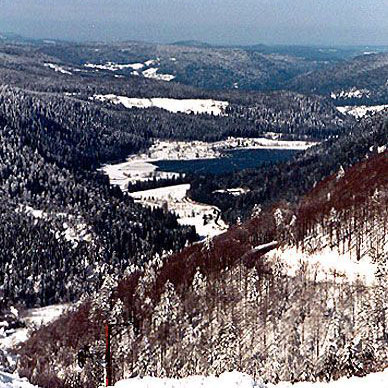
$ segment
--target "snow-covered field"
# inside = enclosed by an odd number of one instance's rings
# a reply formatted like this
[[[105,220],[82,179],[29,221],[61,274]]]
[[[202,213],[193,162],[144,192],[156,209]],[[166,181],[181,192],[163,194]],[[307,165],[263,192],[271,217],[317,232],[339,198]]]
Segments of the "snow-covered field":
[[[292,384],[288,382],[281,382],[275,385],[271,384],[264,384],[254,380],[253,378],[245,374],[237,372],[230,372],[222,374],[218,377],[212,376],[207,377],[201,376],[195,376],[182,379],[174,379],[147,377],[142,379],[138,378],[129,379],[118,382],[113,386],[116,388],[364,388],[368,387],[379,388],[388,388],[388,368],[384,372],[373,373],[363,377],[342,378],[328,383],[322,382],[311,383],[307,382],[303,382]]]
[[[357,118],[361,118],[368,114],[373,114],[377,112],[383,111],[384,109],[388,109],[388,105],[384,105],[368,106],[363,105],[361,106],[349,106],[337,107],[337,108],[340,112],[344,114],[348,114],[352,115]]]
[[[157,68],[150,68],[148,69],[143,71],[142,74],[145,78],[147,78],[159,80],[168,82],[173,80],[175,77],[174,75],[159,73],[159,69]]]
[[[347,90],[336,91],[331,93],[331,95],[330,95],[332,99],[340,99],[338,98],[346,99],[350,99],[355,98],[360,99],[364,97],[370,98],[370,91],[367,89],[358,89],[354,87]]]
[[[56,64],[49,63],[45,63],[44,66],[49,68],[55,71],[63,74],[71,75],[73,74],[69,71],[65,69],[61,66]]]
[[[131,98],[124,96],[119,96],[112,94],[108,94],[106,95],[95,95],[93,98],[102,102],[108,101],[114,104],[121,104],[128,109],[135,108],[149,108],[154,107],[166,110],[173,113],[200,114],[206,114],[221,115],[229,104],[227,101],[218,101],[210,99],[183,99],[161,98]],[[151,78],[157,78],[156,75],[155,69],[149,69],[146,77]],[[158,79],[163,76],[159,75]]]
[[[164,207],[179,217],[178,222],[182,225],[188,225],[195,226],[197,232],[201,237],[214,236],[222,233],[227,230],[227,226],[220,217],[220,211],[217,207],[198,203],[193,201],[187,197],[187,192],[190,188],[190,184],[183,184],[136,192],[130,194],[135,200],[145,206],[156,207]]]
[[[107,62],[104,64],[99,64],[87,63],[83,66],[88,69],[92,69],[97,71],[102,70],[115,72],[121,70],[130,69],[134,70],[130,74],[139,76],[141,75],[146,78],[154,79],[168,82],[173,80],[176,77],[173,75],[160,73],[158,67],[149,67],[160,65],[159,58],[148,60],[142,63],[117,64],[113,62]]]

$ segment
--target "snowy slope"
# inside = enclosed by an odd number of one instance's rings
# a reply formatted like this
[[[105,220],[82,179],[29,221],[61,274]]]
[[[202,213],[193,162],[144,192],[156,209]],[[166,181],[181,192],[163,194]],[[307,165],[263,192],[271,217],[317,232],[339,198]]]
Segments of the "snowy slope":
[[[39,388],[36,386],[31,384],[24,378],[20,378],[18,375],[6,373],[4,372],[0,372],[0,388]]]
[[[388,109],[388,105],[384,105],[368,106],[363,105],[361,106],[349,106],[337,107],[338,110],[342,113],[351,115],[357,118],[361,118],[368,114],[372,114],[380,112],[384,110],[384,109]]]
[[[138,378],[123,380],[115,384],[114,388],[292,388],[364,388],[369,386],[375,388],[388,388],[388,368],[384,372],[374,373],[361,378],[358,377],[344,378],[327,383],[320,382],[314,383],[304,382],[293,384],[286,382],[282,382],[276,385],[259,383],[254,381],[253,378],[243,373],[235,372],[224,373],[218,377],[212,376],[208,377],[200,376],[195,376],[182,379],[163,379],[148,377],[142,379]]]
[[[221,115],[229,104],[227,101],[218,101],[210,99],[183,99],[161,98],[131,98],[124,96],[119,96],[112,94],[108,94],[106,95],[95,95],[93,98],[102,102],[109,101],[114,104],[121,104],[128,109],[135,108],[148,108],[155,107],[169,111],[173,113],[184,113],[189,114],[193,113],[198,114],[206,114]]]

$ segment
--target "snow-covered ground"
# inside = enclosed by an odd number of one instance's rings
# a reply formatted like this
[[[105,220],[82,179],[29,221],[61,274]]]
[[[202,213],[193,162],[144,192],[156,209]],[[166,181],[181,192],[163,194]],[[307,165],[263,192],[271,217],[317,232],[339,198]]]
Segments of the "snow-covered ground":
[[[195,226],[197,232],[201,237],[214,236],[222,233],[227,230],[227,226],[220,217],[221,212],[218,208],[214,206],[197,203],[187,197],[187,192],[190,188],[190,184],[183,184],[136,192],[130,194],[135,200],[145,206],[156,207],[164,207],[171,212],[179,216],[178,222],[182,225],[188,225]]]
[[[21,328],[14,330],[9,330],[5,327],[0,327],[0,349],[6,350],[14,347],[18,344],[27,340],[28,338],[28,334],[31,329],[38,328],[43,325],[46,325],[60,316],[69,306],[68,304],[61,304],[57,305],[53,305],[41,308],[28,309],[25,314],[20,319],[26,326],[25,328]]]
[[[4,354],[7,360],[9,366],[14,367],[16,364],[16,357],[10,352],[19,344],[27,340],[31,332],[43,325],[45,325],[58,318],[69,306],[69,304],[62,304],[60,305],[54,305],[46,307],[27,310],[22,316],[19,316],[19,312],[14,308],[10,308],[17,319],[18,317],[25,325],[26,327],[14,329],[9,327],[7,322],[0,322],[0,353]],[[0,365],[0,388],[33,388],[25,379],[20,379],[17,374],[9,374],[1,371],[3,369]]]
[[[331,95],[330,95],[332,99],[341,99],[339,98],[346,99],[356,98],[359,99],[365,97],[369,98],[370,96],[370,91],[367,89],[358,89],[354,87],[347,90],[336,91],[331,93]]]
[[[218,101],[210,99],[183,99],[161,98],[131,98],[124,96],[119,96],[112,94],[108,94],[106,95],[96,95],[92,98],[102,102],[108,101],[114,104],[121,104],[128,109],[135,108],[148,108],[155,107],[166,110],[173,113],[200,114],[206,114],[221,115],[229,104],[227,101]],[[153,68],[146,71],[154,71],[143,75],[149,78],[156,78],[161,79],[162,75],[157,75]]]
[[[284,265],[286,271],[289,276],[295,276],[303,267],[306,272],[307,277],[319,281],[333,280],[339,282],[344,280],[352,282],[359,280],[368,285],[373,284],[375,280],[375,273],[377,269],[377,265],[372,262],[369,258],[365,258],[358,261],[351,257],[349,252],[343,254],[327,247],[314,253],[303,252],[295,247],[283,247],[273,250],[267,254],[268,257],[279,262]]]
[[[335,232],[331,238],[327,231],[323,231],[321,226],[317,225],[316,230],[306,237],[303,242],[304,249],[290,245],[278,247],[267,254],[269,259],[282,265],[285,272],[290,276],[296,276],[300,270],[305,271],[306,277],[315,281],[355,282],[359,281],[367,285],[373,285],[376,281],[376,275],[378,267],[375,258],[376,253],[383,255],[388,254],[388,236],[385,232],[384,217],[380,219],[364,220],[364,231],[359,245],[356,245],[357,238],[352,239],[348,236],[337,238]],[[336,216],[334,212],[330,217],[332,221],[336,222]]]
[[[147,60],[143,63],[139,63],[119,64],[112,62],[107,62],[104,64],[99,64],[87,63],[83,65],[87,69],[92,69],[97,71],[102,70],[115,72],[121,70],[130,69],[134,70],[130,74],[139,76],[141,75],[146,78],[154,79],[168,82],[173,80],[176,76],[169,74],[164,74],[159,72],[159,68],[154,66],[160,65],[160,58]]]
[[[363,105],[361,106],[349,106],[337,107],[337,108],[340,112],[344,114],[348,114],[352,115],[357,118],[361,118],[368,114],[373,114],[377,112],[383,111],[384,109],[388,109],[388,105],[384,105],[368,106]]]
[[[11,374],[3,372],[0,371],[0,388],[38,388],[38,387],[29,383],[27,379],[25,378],[21,378],[16,374]]]
[[[148,69],[143,71],[142,74],[145,78],[147,78],[159,80],[168,82],[173,80],[175,77],[174,75],[159,73],[159,69],[157,68],[150,68]]]
[[[232,188],[228,189],[224,189],[216,190],[212,193],[218,193],[223,194],[221,193],[229,194],[235,196],[239,196],[247,193],[251,190],[243,188],[242,188]]]
[[[140,70],[141,69],[145,66],[143,63],[139,63],[121,64],[117,64],[112,62],[108,62],[105,64],[97,64],[87,63],[83,66],[86,68],[96,69],[101,70],[106,70],[115,72],[116,71],[126,69]]]
[[[49,68],[55,71],[55,72],[59,72],[63,74],[71,75],[73,74],[69,71],[65,69],[61,66],[56,64],[49,63],[45,63],[44,66]]]
[[[342,378],[336,381],[328,382],[314,382],[316,383],[302,382],[292,384],[288,382],[281,382],[275,385],[271,384],[264,384],[256,381],[248,375],[237,372],[230,372],[222,374],[218,377],[212,376],[207,377],[201,376],[195,376],[182,379],[154,378],[155,377],[136,378],[119,381],[113,386],[116,388],[363,388],[367,387],[380,388],[388,388],[388,368],[384,372],[373,373],[363,377]]]

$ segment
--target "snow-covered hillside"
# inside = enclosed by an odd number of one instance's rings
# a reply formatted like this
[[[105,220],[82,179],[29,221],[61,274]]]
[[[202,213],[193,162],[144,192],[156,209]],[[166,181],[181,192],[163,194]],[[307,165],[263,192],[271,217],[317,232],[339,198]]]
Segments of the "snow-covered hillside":
[[[237,372],[231,372],[222,374],[218,377],[212,376],[207,377],[201,376],[195,376],[182,379],[167,379],[148,377],[141,379],[137,378],[119,381],[113,386],[116,388],[292,388],[363,388],[367,387],[380,388],[384,388],[388,387],[388,368],[384,372],[373,373],[363,377],[342,378],[328,383],[320,382],[311,383],[307,382],[301,382],[293,384],[289,382],[281,382],[275,385],[271,384],[264,384],[256,381],[248,375]]]
[[[164,74],[159,72],[159,68],[154,66],[160,65],[159,58],[147,60],[143,63],[139,63],[119,64],[109,61],[104,64],[100,64],[88,63],[84,64],[85,68],[97,71],[101,70],[106,71],[110,71],[115,72],[130,69],[132,70],[131,75],[138,76],[142,75],[145,79],[146,78],[154,79],[168,82],[173,80],[176,76],[169,74]]]
[[[17,374],[11,374],[3,372],[0,371],[0,388],[40,388],[28,382],[28,380],[24,378],[20,378]]]
[[[363,105],[361,106],[349,106],[337,107],[338,110],[342,113],[351,115],[357,118],[361,118],[368,114],[372,114],[383,111],[383,110],[388,108],[388,105],[384,105],[368,106]]]
[[[358,89],[354,87],[347,90],[343,90],[337,91],[331,93],[331,98],[334,99],[350,99],[355,98],[360,99],[364,97],[365,97],[369,98],[371,93],[370,90],[366,89]]]
[[[68,75],[72,75],[72,73],[71,72],[67,70],[63,67],[57,64],[49,63],[45,63],[44,66],[53,70],[56,72],[57,72]]]
[[[225,101],[218,101],[210,99],[183,99],[161,98],[131,98],[124,96],[119,96],[112,94],[108,94],[106,95],[95,95],[93,98],[102,102],[108,101],[114,104],[121,104],[128,109],[135,108],[150,108],[155,107],[169,111],[173,113],[200,114],[205,114],[222,115],[225,109],[230,104]],[[153,73],[147,73],[147,77],[152,78],[156,78],[156,73],[153,69]]]

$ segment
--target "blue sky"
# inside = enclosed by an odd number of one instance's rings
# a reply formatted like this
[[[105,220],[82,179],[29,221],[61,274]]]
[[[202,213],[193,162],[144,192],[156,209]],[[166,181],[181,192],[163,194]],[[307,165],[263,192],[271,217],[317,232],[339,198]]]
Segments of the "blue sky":
[[[17,33],[36,38],[55,38],[75,40],[138,40],[166,42],[191,39],[206,41],[213,43],[240,44],[262,43],[339,45],[364,44],[388,45],[388,0],[0,0],[0,31]]]

